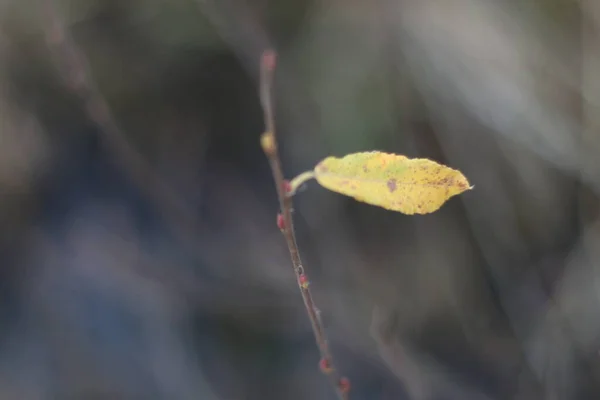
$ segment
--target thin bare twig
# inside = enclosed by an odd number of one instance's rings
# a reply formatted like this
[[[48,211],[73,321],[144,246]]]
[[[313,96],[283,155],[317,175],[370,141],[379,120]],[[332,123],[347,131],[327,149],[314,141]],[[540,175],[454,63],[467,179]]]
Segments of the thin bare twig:
[[[349,387],[349,382],[347,378],[341,376],[334,365],[326,334],[310,291],[308,278],[301,260],[294,230],[292,214],[293,203],[292,198],[293,194],[290,182],[284,178],[277,144],[272,96],[272,88],[273,74],[276,62],[276,55],[272,50],[268,50],[263,53],[260,68],[260,98],[266,127],[266,131],[261,138],[262,147],[269,161],[277,191],[281,212],[278,216],[278,224],[286,240],[293,267],[305,306],[321,356],[320,366],[323,373],[329,377],[339,398],[343,400],[348,399]]]

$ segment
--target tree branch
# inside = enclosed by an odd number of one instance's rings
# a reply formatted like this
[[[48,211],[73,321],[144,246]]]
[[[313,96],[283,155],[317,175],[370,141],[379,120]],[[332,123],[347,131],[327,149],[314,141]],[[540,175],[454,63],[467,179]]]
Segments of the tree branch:
[[[269,161],[277,191],[281,212],[278,216],[277,223],[285,238],[290,255],[293,267],[304,303],[321,356],[320,367],[322,372],[329,377],[331,382],[334,387],[339,398],[343,400],[348,399],[350,384],[347,378],[341,377],[334,365],[331,353],[328,344],[327,337],[309,288],[309,281],[300,257],[293,224],[292,212],[293,204],[292,200],[293,192],[289,181],[284,178],[276,139],[274,114],[272,97],[271,93],[272,89],[273,74],[276,62],[276,55],[272,50],[268,50],[263,53],[260,68],[260,99],[264,114],[266,129],[261,138],[261,145]]]

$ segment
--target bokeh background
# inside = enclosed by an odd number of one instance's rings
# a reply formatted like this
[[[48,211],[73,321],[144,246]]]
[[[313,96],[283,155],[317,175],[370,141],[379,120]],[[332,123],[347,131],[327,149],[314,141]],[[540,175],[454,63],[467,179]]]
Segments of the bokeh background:
[[[433,159],[463,171],[475,187],[428,216],[407,216],[357,202],[310,184],[295,197],[295,219],[300,248],[338,367],[352,382],[352,399],[520,399],[600,399],[600,266],[598,210],[600,187],[600,5],[596,0],[56,0],[3,0],[0,11],[0,399],[205,399],[209,400],[334,399],[334,392],[317,368],[319,357],[283,240],[275,224],[277,204],[270,171],[257,139],[264,128],[257,92],[259,55],[270,46],[279,52],[275,88],[278,132],[285,173],[291,178],[327,156],[374,149]]]

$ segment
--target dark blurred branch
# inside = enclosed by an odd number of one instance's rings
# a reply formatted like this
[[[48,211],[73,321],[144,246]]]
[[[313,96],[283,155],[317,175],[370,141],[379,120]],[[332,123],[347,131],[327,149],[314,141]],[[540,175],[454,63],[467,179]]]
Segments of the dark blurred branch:
[[[306,274],[300,257],[294,230],[292,214],[293,205],[291,187],[289,182],[284,178],[276,138],[272,96],[271,96],[273,72],[275,68],[276,56],[273,51],[266,51],[261,59],[260,72],[260,97],[265,119],[266,131],[261,138],[261,144],[270,164],[278,195],[281,212],[278,216],[277,223],[285,238],[302,297],[312,326],[315,338],[321,354],[321,361],[320,366],[323,373],[329,376],[339,398],[344,400],[348,398],[349,382],[347,378],[341,377],[334,365],[331,353],[329,348],[326,334],[310,291],[308,278]]]
[[[97,125],[102,139],[117,163],[128,176],[132,182],[154,205],[172,234],[194,255],[202,258],[197,238],[200,233],[199,228],[193,221],[191,217],[195,214],[152,169],[135,148],[131,146],[112,114],[106,101],[102,94],[95,85],[87,66],[84,56],[70,35],[59,15],[53,0],[41,0],[46,38],[61,73],[70,90],[81,99],[90,119]]]

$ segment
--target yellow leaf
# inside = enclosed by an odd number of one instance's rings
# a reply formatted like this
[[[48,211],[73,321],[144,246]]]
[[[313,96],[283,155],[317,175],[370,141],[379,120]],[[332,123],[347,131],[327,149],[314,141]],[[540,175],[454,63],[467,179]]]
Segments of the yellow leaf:
[[[449,198],[472,188],[467,180],[461,172],[427,159],[410,159],[405,156],[380,152],[362,152],[348,155],[342,158],[327,157],[314,168],[314,178],[325,188],[345,195],[353,197],[357,200],[406,214],[424,214],[431,213],[439,209]]]

